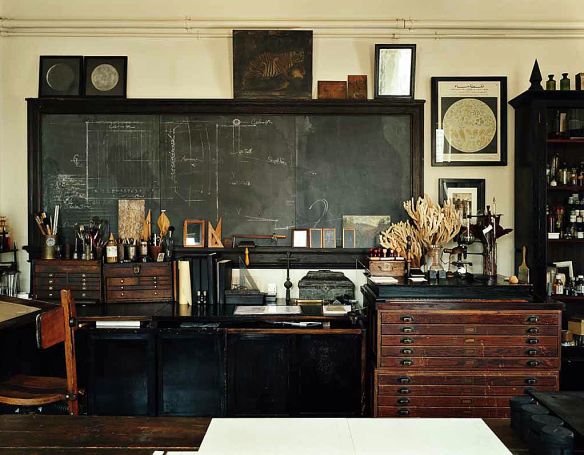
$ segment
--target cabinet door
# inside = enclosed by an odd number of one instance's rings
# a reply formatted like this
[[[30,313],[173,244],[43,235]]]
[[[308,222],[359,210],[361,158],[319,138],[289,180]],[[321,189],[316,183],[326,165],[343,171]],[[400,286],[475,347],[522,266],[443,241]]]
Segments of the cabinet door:
[[[298,395],[294,403],[297,414],[330,415],[362,415],[362,373],[363,369],[362,348],[363,335],[336,335],[298,335],[296,349],[296,357],[298,389]]]
[[[291,348],[291,337],[287,335],[250,333],[229,333],[227,337],[227,375],[228,416],[278,416],[289,415],[289,384],[290,372],[289,363]]]
[[[155,401],[155,338],[154,333],[148,330],[118,330],[95,329],[89,334],[90,370],[88,386],[88,399],[89,413],[97,415],[154,415],[156,410]]]
[[[217,331],[176,330],[172,329],[160,330],[158,341],[158,415],[188,416],[201,416],[218,417],[223,415],[225,382],[223,355],[223,334]]]

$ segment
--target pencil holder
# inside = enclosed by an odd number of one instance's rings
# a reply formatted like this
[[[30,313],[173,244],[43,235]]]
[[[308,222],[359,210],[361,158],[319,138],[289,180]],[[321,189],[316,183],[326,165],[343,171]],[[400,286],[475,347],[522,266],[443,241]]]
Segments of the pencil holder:
[[[42,235],[42,251],[41,255],[42,259],[55,259],[56,255],[57,236],[53,235]]]

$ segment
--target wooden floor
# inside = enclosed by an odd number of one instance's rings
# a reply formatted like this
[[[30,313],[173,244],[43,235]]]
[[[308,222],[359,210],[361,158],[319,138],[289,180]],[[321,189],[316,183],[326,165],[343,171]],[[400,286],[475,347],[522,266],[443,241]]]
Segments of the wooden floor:
[[[0,415],[0,454],[52,455],[57,454],[77,454],[100,455],[118,454],[127,455],[151,455],[154,450],[197,450],[209,425],[210,419],[202,418],[150,417],[43,416],[38,415]],[[489,426],[514,455],[528,454],[527,448],[511,431],[508,419],[486,419]]]

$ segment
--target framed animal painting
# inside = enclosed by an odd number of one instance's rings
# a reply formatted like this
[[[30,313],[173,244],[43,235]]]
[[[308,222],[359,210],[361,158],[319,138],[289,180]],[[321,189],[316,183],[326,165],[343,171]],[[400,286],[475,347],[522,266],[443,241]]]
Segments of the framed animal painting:
[[[264,30],[233,30],[233,75],[234,97],[251,99],[272,98],[307,99],[312,99],[312,55],[313,35],[312,31]]]

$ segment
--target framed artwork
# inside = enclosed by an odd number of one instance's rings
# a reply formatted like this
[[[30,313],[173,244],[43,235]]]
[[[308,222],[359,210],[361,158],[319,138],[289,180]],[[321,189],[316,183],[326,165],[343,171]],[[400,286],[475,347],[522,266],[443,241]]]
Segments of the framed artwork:
[[[431,112],[432,138],[432,166],[507,165],[507,77],[431,77],[432,88],[431,92],[432,102]]]
[[[323,230],[320,228],[311,228],[310,230],[309,228],[310,244],[310,248],[322,248],[323,246]]]
[[[343,224],[343,229],[350,228],[355,230],[355,248],[371,248],[379,245],[379,236],[380,232],[388,228],[391,223],[391,217],[388,215],[344,215],[342,220]]]
[[[312,57],[313,35],[311,31],[271,30],[233,30],[233,76],[234,98],[246,98],[251,99],[270,98],[312,99]]]
[[[375,81],[374,98],[414,98],[415,80],[415,68],[416,44],[375,44]]]
[[[292,246],[295,247],[307,248],[309,245],[309,240],[308,229],[292,229]]]
[[[367,75],[348,75],[347,90],[347,98],[357,100],[367,100]]]
[[[85,57],[85,80],[84,84],[86,96],[121,97],[126,97],[127,71],[127,56],[92,56],[90,57]]]
[[[83,56],[40,56],[39,65],[39,97],[59,97],[80,96],[82,93]]]
[[[317,95],[318,99],[326,99],[330,100],[337,99],[337,100],[342,99],[342,100],[347,99],[347,81],[318,81],[317,86]]]
[[[183,247],[196,247],[200,248],[204,247],[205,231],[206,220],[186,219],[183,226]]]
[[[336,248],[336,228],[323,228],[323,248]]]
[[[484,213],[485,205],[485,179],[439,179],[439,202],[442,203],[447,200],[451,200],[456,208],[462,213],[463,217],[470,215],[476,215],[479,213]]]
[[[343,248],[355,248],[356,246],[356,230],[353,228],[344,228],[343,226]]]

